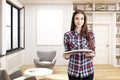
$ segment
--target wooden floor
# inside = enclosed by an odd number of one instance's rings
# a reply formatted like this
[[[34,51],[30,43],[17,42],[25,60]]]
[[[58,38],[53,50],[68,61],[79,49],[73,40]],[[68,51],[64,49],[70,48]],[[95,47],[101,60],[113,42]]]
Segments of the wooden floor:
[[[120,67],[115,67],[108,65],[95,65],[94,70],[95,68],[95,71],[94,80],[120,80]],[[41,77],[37,77],[38,80],[68,80],[67,75],[67,66],[62,66],[58,65],[54,67],[53,70],[53,74],[51,74],[47,76],[43,77],[45,78]],[[29,65],[25,65],[21,67],[22,72],[23,71],[29,68],[33,68],[35,66]]]

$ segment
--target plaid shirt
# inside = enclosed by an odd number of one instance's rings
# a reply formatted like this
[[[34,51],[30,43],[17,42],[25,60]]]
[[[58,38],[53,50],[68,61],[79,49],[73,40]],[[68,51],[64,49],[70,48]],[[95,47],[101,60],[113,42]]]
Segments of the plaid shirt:
[[[82,78],[88,76],[93,73],[94,73],[93,64],[92,60],[94,60],[90,57],[86,57],[85,54],[78,54],[80,53],[71,55],[69,59],[68,72],[69,75],[78,77],[79,76]],[[87,40],[80,34],[76,31],[68,31],[70,32],[66,32],[64,35],[64,43],[65,51],[69,51],[79,49],[89,49]],[[95,40],[93,32],[89,32],[90,38],[92,39],[93,43],[93,47],[95,47]]]

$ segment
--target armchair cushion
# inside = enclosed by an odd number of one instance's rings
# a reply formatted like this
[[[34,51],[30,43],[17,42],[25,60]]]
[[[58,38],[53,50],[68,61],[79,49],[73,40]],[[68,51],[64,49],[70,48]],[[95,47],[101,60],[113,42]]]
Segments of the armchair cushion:
[[[39,59],[34,59],[34,63],[37,68],[41,67],[46,68],[51,68],[49,69],[53,68],[56,62],[55,55],[56,57],[56,51],[50,51],[46,52],[42,51],[38,51],[37,54]]]
[[[47,61],[42,61],[38,63],[42,64],[51,64],[53,62]]]
[[[10,79],[12,80],[16,78],[18,78],[23,76],[23,74],[21,70],[18,70],[9,75]]]

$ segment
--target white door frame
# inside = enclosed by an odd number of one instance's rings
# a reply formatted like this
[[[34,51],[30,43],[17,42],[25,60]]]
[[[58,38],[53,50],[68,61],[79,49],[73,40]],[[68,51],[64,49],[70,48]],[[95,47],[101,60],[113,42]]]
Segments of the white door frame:
[[[112,50],[111,43],[111,37],[112,39],[111,32],[111,27],[112,27],[110,23],[101,24],[103,23],[100,24],[101,25],[108,25],[108,63],[106,64],[112,64],[112,58],[111,53],[112,55],[111,50]],[[99,24],[95,24],[93,25],[93,29],[95,26],[94,25],[99,25]],[[94,34],[95,34],[95,33],[94,32]],[[107,45],[106,44],[106,46],[107,46]],[[97,56],[97,53],[96,54]]]

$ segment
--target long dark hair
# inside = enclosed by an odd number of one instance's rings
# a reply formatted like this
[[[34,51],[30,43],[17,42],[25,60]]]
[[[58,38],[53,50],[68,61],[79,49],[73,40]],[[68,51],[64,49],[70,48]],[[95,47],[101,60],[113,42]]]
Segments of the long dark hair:
[[[91,40],[88,32],[87,23],[87,18],[85,13],[83,12],[85,11],[80,10],[76,10],[73,14],[71,23],[71,27],[70,31],[75,31],[76,27],[74,20],[76,15],[79,14],[83,14],[84,18],[84,24],[83,24],[80,32],[83,37],[85,37],[88,42],[90,49],[92,49],[93,45],[92,40]]]

